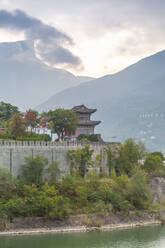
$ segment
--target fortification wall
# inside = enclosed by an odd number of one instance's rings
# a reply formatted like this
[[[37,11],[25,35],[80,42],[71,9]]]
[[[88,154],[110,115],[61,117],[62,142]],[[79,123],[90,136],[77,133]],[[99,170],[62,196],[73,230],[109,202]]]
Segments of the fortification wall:
[[[69,172],[70,168],[70,162],[67,156],[67,154],[68,150],[81,148],[85,147],[86,144],[82,143],[70,142],[56,143],[58,142],[24,142],[19,141],[15,142],[0,142],[0,168],[6,168],[11,171],[14,176],[18,175],[21,167],[24,163],[24,158],[27,157],[31,156],[33,157],[37,155],[41,155],[49,160],[50,164],[54,161],[58,161],[59,163],[59,168],[65,172]],[[103,160],[102,162],[103,166],[106,166],[107,161],[105,149],[106,144],[92,143],[90,143],[90,148],[94,150],[93,154],[93,158],[94,160],[97,154],[102,154],[103,156]],[[115,143],[109,143],[112,147]]]

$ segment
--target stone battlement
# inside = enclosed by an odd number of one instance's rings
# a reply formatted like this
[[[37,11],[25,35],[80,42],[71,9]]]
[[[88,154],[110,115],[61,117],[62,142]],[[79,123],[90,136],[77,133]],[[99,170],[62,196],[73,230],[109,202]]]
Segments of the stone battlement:
[[[34,147],[32,148],[37,147],[56,147],[83,147],[87,145],[89,145],[93,147],[104,146],[110,144],[108,145],[120,144],[116,142],[83,142],[71,141],[55,142],[37,141],[0,141],[0,148],[3,147]]]

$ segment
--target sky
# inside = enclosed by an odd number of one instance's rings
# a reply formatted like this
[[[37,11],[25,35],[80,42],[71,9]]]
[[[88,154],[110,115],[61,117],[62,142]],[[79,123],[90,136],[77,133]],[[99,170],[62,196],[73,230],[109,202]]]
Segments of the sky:
[[[165,1],[161,0],[59,0],[0,0],[0,42],[11,42],[26,39],[30,39],[34,40],[34,48],[37,57],[47,64],[54,67],[65,69],[77,75],[82,75],[94,77],[99,77],[117,72],[145,57],[165,49],[165,17],[164,13],[165,7]]]

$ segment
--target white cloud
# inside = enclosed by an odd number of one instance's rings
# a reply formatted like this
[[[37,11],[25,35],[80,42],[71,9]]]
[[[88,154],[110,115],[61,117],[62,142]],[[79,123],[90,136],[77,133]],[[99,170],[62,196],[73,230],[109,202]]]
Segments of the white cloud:
[[[53,0],[27,0],[0,0],[1,6],[7,9],[12,9],[19,8],[49,24],[50,24],[68,33],[73,39],[75,43],[75,47],[71,48],[82,60],[86,70],[81,73],[93,76],[100,76],[108,73],[112,73],[122,69],[130,64],[135,62],[141,58],[156,52],[165,48],[164,42],[165,36],[164,28],[165,20],[164,14],[165,2],[161,0],[152,0],[148,1],[144,0],[101,0]],[[69,68],[72,72],[76,72],[73,68]]]

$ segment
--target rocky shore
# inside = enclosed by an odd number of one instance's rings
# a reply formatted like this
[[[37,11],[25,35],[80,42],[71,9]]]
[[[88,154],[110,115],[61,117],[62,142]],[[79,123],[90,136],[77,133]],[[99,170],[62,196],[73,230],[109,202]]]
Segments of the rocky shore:
[[[100,214],[86,215],[78,215],[72,216],[67,219],[63,221],[55,221],[48,219],[39,217],[37,218],[18,218],[14,219],[12,223],[7,223],[4,229],[0,233],[0,235],[30,235],[37,234],[60,233],[84,232],[93,231],[105,231],[119,229],[126,229],[143,226],[157,225],[162,224],[162,220],[159,217],[161,216],[157,213],[144,211],[136,212],[130,212],[126,215],[119,213],[114,214],[113,212],[108,215],[104,216]]]
[[[99,227],[88,227],[84,226],[70,227],[62,228],[48,229],[44,228],[40,229],[24,229],[9,231],[2,231],[0,232],[0,236],[3,235],[26,235],[41,234],[60,233],[69,233],[80,232],[99,231],[105,231],[123,229],[128,229],[142,226],[159,225],[161,224],[161,221],[157,220],[153,221],[145,222],[137,222],[126,224],[112,224]]]

